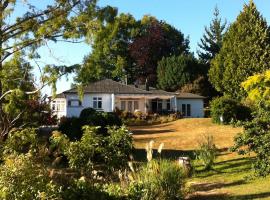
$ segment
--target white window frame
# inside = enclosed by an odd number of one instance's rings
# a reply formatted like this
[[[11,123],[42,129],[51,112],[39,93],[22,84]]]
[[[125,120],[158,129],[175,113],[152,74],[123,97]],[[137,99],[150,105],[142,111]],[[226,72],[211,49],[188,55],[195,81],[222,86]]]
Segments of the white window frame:
[[[103,104],[102,101],[102,97],[93,97],[93,108],[98,110],[102,109]]]
[[[53,100],[51,105],[51,109],[55,112],[64,112],[65,110],[66,105],[66,101],[64,100]]]

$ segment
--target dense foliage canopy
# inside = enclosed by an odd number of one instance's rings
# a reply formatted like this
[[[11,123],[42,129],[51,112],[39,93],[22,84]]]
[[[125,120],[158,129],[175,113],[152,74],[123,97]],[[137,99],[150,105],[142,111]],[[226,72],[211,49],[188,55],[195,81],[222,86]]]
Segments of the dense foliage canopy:
[[[234,98],[240,98],[245,96],[243,89],[239,85],[251,75],[261,72],[269,68],[270,58],[270,31],[266,21],[261,15],[252,0],[249,4],[245,5],[243,10],[239,15],[234,23],[232,23],[224,37],[222,47],[220,51],[211,63],[211,67],[209,71],[209,77],[211,82],[217,90]]]

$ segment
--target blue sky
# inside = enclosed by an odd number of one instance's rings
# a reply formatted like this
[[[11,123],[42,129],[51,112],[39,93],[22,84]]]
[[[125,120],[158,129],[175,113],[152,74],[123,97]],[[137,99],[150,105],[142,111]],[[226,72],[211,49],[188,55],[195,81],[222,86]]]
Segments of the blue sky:
[[[99,5],[103,6],[110,5],[118,8],[119,12],[130,13],[137,19],[139,19],[146,14],[154,16],[160,20],[163,20],[172,25],[184,33],[185,36],[189,36],[190,42],[190,47],[191,51],[196,52],[198,43],[204,31],[204,26],[208,26],[213,16],[213,10],[216,5],[218,6],[222,19],[226,19],[230,23],[234,21],[241,10],[242,10],[244,3],[248,3],[248,0],[165,0],[100,0]],[[50,43],[50,52],[47,47],[42,47],[39,51],[42,57],[42,61],[47,63],[62,64],[68,64],[81,63],[84,56],[88,54],[91,50],[90,46],[83,44],[70,44],[64,43],[54,44]],[[263,15],[270,24],[270,0],[254,0],[255,3],[258,9]],[[68,81],[65,79],[60,80],[57,85],[58,92],[69,89],[72,81],[72,76],[70,76]],[[43,93],[48,93],[50,92],[48,88],[46,88]],[[45,2],[52,1],[49,0]]]

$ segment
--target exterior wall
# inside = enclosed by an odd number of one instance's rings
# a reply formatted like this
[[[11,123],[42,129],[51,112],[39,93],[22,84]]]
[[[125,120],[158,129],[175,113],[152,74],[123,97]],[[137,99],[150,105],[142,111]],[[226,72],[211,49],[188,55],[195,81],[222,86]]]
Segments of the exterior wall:
[[[85,108],[89,108],[89,107],[93,108],[93,97],[101,97],[102,99],[102,109],[99,110],[106,112],[111,112],[113,111],[112,106],[112,94],[84,94],[84,95],[81,106],[68,106],[68,104],[67,102],[70,100],[79,100],[79,98],[77,94],[68,94],[67,96],[66,94],[66,110],[61,117],[63,116],[70,117],[78,117],[83,109]],[[57,116],[60,116],[60,113],[57,113]]]
[[[204,106],[203,99],[179,99],[178,97],[177,102],[177,111],[182,112],[182,104],[190,104],[191,106],[191,115],[190,117],[196,118],[200,118],[204,117]]]

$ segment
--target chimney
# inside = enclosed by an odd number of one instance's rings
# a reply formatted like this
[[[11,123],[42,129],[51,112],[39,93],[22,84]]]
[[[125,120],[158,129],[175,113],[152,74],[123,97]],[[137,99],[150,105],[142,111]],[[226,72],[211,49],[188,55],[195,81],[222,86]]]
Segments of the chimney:
[[[126,74],[125,77],[125,84],[128,85],[128,78]]]
[[[136,88],[140,87],[138,86],[139,84],[137,79],[134,83],[134,87]]]
[[[149,84],[147,79],[146,77],[145,86],[146,91],[149,91]]]

